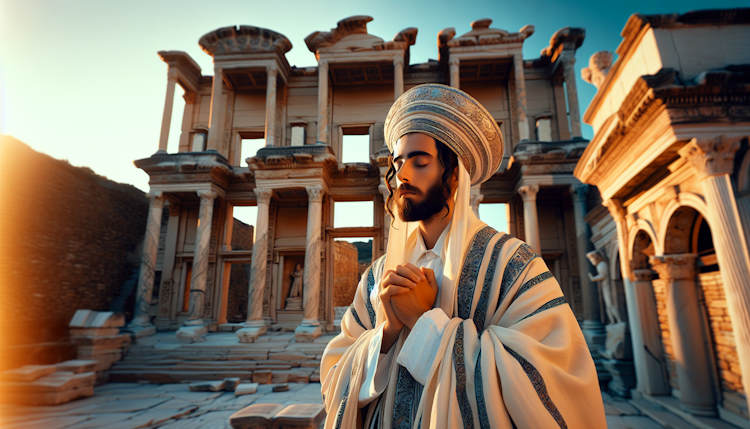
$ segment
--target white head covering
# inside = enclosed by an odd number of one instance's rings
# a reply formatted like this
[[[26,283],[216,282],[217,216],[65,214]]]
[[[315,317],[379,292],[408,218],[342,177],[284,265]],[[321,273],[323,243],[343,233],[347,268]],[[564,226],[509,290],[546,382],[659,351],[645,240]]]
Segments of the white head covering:
[[[469,204],[471,185],[483,183],[496,171],[502,158],[502,136],[496,122],[483,106],[463,91],[440,84],[427,84],[414,87],[400,96],[390,109],[385,122],[385,137],[388,148],[392,153],[394,144],[403,136],[410,133],[426,134],[447,145],[458,155],[458,184],[454,199],[454,211],[448,228],[447,241],[443,248],[443,278],[437,301],[438,305],[451,317],[454,313],[454,304],[458,278],[466,251],[475,233],[484,225],[474,213]],[[416,242],[418,231],[418,222],[405,222],[394,210],[395,215],[390,227],[384,270],[393,269],[398,265],[406,263]],[[377,319],[382,320],[382,316],[379,310]]]

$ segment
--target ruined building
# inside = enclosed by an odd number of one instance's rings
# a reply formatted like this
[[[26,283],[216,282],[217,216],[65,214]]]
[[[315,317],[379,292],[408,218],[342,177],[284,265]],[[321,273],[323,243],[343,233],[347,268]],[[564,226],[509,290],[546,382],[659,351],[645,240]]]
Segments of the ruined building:
[[[750,381],[750,208],[750,41],[750,9],[696,11],[680,15],[631,16],[624,28],[615,63],[608,52],[595,53],[583,76],[599,88],[583,118],[596,132],[574,172],[581,181],[597,186],[603,203],[587,214],[599,260],[603,260],[600,285],[611,290],[614,317],[629,322],[636,383],[634,393],[686,416],[714,416],[746,428],[749,409],[746,389]],[[625,355],[605,361],[615,379],[624,376],[616,362]]]
[[[513,33],[492,27],[489,19],[474,21],[469,32],[460,36],[450,27],[437,35],[437,60],[411,65],[409,52],[417,37],[417,28],[406,28],[388,41],[367,32],[368,16],[356,16],[340,20],[332,30],[312,32],[305,40],[308,49],[316,55],[317,67],[297,68],[288,63],[285,55],[293,46],[283,34],[253,26],[225,27],[205,34],[198,43],[213,59],[213,76],[205,74],[184,51],[163,51],[158,54],[168,66],[166,98],[158,152],[134,163],[150,175],[150,207],[135,318],[129,327],[142,336],[159,329],[172,330],[185,342],[199,341],[207,331],[237,328],[238,342],[250,342],[269,329],[295,330],[299,342],[335,329],[336,307],[349,305],[361,268],[362,253],[340,239],[358,237],[372,242],[367,262],[383,253],[389,219],[383,205],[387,192],[383,177],[389,163],[383,136],[383,121],[392,102],[406,89],[422,83],[437,82],[462,88],[486,106],[496,119],[505,137],[504,161],[494,177],[472,192],[472,204],[508,203],[511,233],[526,240],[545,258],[586,331],[602,334],[597,296],[588,275],[586,223],[587,189],[571,174],[588,141],[582,140],[574,69],[575,53],[585,37],[583,29],[565,28],[556,32],[538,58],[523,59],[522,46],[535,29],[528,25]],[[336,202],[371,201],[373,224],[342,228],[332,225]],[[234,209],[241,206],[257,206],[253,245],[232,246]],[[175,86],[185,89],[185,101],[178,153],[166,152]],[[250,267],[246,306],[236,302],[240,294],[229,294],[234,273],[248,273],[236,266]],[[364,135],[366,158],[355,163],[345,162],[351,135]],[[243,145],[262,139],[263,147],[243,158]],[[239,327],[227,323],[236,316],[245,321]]]

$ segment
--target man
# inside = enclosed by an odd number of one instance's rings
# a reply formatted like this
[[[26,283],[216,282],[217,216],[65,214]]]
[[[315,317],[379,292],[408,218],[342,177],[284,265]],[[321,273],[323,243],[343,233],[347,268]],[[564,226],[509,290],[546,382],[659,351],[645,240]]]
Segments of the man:
[[[475,100],[458,89],[430,83],[406,91],[391,107],[385,123],[385,138],[393,159],[386,181],[395,180],[397,186],[386,203],[393,216],[386,253],[364,272],[353,302],[341,321],[342,332],[328,343],[321,362],[321,387],[327,412],[326,428],[380,427],[385,428],[485,428],[607,427],[594,364],[576,321],[556,281],[540,257],[525,243],[492,229],[478,219],[469,206],[470,187],[484,182],[496,171],[502,158],[502,136],[492,116]]]

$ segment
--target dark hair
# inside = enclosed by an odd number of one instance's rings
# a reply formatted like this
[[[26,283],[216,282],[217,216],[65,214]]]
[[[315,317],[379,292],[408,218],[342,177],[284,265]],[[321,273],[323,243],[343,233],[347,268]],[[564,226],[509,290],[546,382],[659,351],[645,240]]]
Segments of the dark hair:
[[[451,196],[450,179],[458,165],[458,157],[447,145],[433,138],[436,146],[438,160],[444,169],[441,179],[441,183],[443,194],[445,198],[444,207],[449,210],[447,199]],[[385,208],[393,220],[394,215],[391,209],[391,202],[393,198],[393,190],[391,184],[391,180],[396,176],[396,172],[393,161],[392,154],[389,158],[389,168],[385,175],[385,183],[388,190],[389,194],[385,202]]]

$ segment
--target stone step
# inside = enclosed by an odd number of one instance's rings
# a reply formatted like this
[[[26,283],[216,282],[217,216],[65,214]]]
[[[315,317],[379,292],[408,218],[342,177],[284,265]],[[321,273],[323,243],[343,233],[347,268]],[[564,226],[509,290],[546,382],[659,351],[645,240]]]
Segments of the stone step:
[[[0,391],[6,392],[0,399],[5,402],[16,404],[31,405],[55,405],[67,402],[78,398],[92,396],[94,392],[94,386],[97,375],[93,372],[76,373],[65,371],[58,371],[41,377],[32,381],[8,381],[0,382]]]

